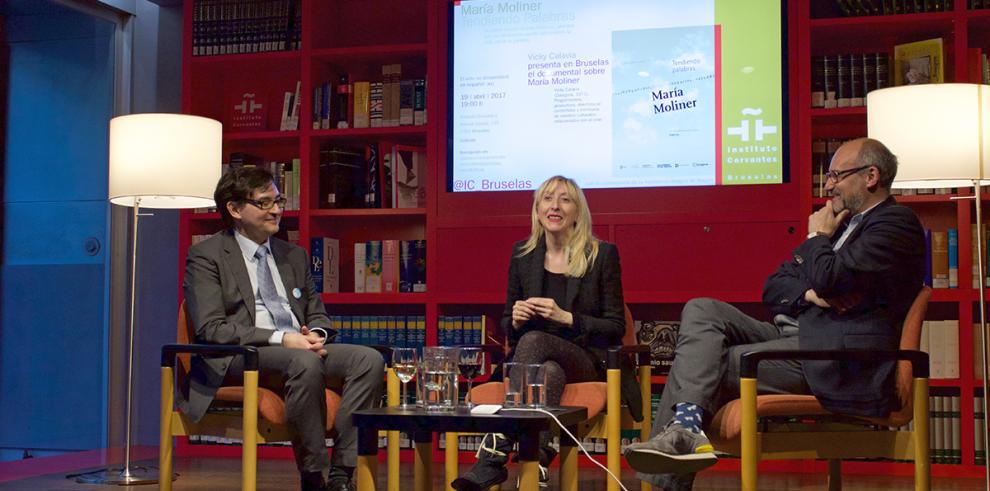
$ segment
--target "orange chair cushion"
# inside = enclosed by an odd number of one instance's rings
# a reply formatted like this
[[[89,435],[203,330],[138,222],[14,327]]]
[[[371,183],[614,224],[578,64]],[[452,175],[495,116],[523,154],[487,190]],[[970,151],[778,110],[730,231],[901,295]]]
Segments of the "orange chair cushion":
[[[285,403],[282,398],[269,389],[258,387],[258,408],[259,416],[273,424],[284,425],[286,421],[285,416]],[[240,386],[225,386],[219,388],[214,400],[235,403],[243,403],[244,388]],[[337,411],[340,405],[340,396],[331,390],[325,390],[327,411],[326,426],[328,430],[333,428]]]
[[[824,409],[815,397],[810,395],[763,395],[757,397],[757,412],[758,416],[821,415],[831,414]],[[736,399],[722,407],[715,415],[709,425],[708,436],[714,441],[729,441],[738,438],[741,432],[741,421],[742,407],[741,400]]]
[[[588,414],[588,419],[592,419],[605,409],[607,393],[607,384],[603,382],[584,382],[565,385],[561,398],[560,406],[585,407]],[[488,382],[471,388],[471,400],[477,404],[504,404],[504,384],[500,382]]]

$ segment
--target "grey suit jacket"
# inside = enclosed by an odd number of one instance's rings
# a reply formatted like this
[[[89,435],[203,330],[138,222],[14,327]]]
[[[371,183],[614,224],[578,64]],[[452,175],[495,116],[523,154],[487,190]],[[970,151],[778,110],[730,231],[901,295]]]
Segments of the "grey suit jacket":
[[[183,285],[187,311],[193,324],[197,343],[235,345],[266,346],[272,330],[255,328],[255,298],[242,252],[232,232],[228,229],[192,246],[187,253],[185,276]],[[280,274],[292,311],[301,324],[311,327],[330,328],[330,321],[311,277],[308,255],[303,248],[272,237],[270,241],[271,253]],[[194,357],[191,365],[187,398],[180,397],[179,406],[184,413],[197,421],[206,412],[225,376],[232,357]]]

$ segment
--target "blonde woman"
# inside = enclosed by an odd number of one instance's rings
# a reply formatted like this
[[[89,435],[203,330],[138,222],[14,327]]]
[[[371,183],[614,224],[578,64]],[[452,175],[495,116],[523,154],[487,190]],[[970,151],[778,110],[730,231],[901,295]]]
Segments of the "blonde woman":
[[[625,320],[619,256],[616,246],[593,237],[590,211],[581,188],[571,179],[555,175],[545,181],[534,194],[531,236],[515,245],[510,263],[506,303],[501,322],[502,327],[512,346],[511,362],[544,364],[547,372],[547,405],[558,406],[565,383],[604,380],[604,355],[608,346],[620,345],[625,329]],[[484,436],[477,463],[464,475],[450,484],[458,491],[482,490],[506,480],[508,455],[514,442],[499,433]],[[556,455],[552,448],[543,445],[540,458],[542,487],[546,481],[546,468]]]

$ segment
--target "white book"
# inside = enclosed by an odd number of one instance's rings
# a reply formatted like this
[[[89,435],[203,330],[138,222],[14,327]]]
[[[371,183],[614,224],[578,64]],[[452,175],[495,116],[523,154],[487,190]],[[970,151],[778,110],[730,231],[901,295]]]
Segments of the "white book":
[[[941,396],[933,396],[934,400],[934,411],[931,419],[932,425],[935,431],[935,445],[932,453],[937,463],[941,463],[945,462],[946,447],[945,438],[944,411],[944,398]]]
[[[365,243],[354,243],[354,293],[364,293],[365,291],[366,251]]]
[[[961,439],[961,417],[960,396],[949,396],[951,416],[950,420],[951,432],[951,451],[952,463],[962,464]]]
[[[297,82],[293,96],[293,103],[290,110],[289,125],[289,130],[298,130],[299,126],[299,117],[301,102],[300,103],[301,95],[301,81],[297,81]]]
[[[930,345],[929,341],[930,323],[932,321],[923,321],[919,339],[919,350],[926,353],[930,354]]]
[[[945,378],[945,335],[943,334],[944,326],[941,321],[929,321],[929,337],[930,379],[941,379]]]
[[[943,350],[944,368],[944,378],[953,379],[960,377],[959,354],[959,324],[958,320],[942,320],[944,343]]]
[[[937,456],[936,451],[937,447],[936,442],[936,435],[938,431],[938,415],[936,411],[936,397],[929,395],[929,436],[930,458],[932,462],[935,462]]]

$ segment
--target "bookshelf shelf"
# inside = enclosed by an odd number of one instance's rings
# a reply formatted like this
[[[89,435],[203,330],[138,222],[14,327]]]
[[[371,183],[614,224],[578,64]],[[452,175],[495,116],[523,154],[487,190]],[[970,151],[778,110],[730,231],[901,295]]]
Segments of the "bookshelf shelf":
[[[443,305],[500,305],[504,305],[505,301],[505,293],[464,293],[460,294],[454,293],[447,293],[445,294],[438,294],[435,299],[438,304]]]
[[[685,303],[693,298],[706,297],[716,298],[723,301],[734,303],[761,303],[762,292],[755,291],[628,291],[624,292],[624,297],[627,304],[656,304],[660,303],[677,304]]]
[[[300,131],[243,131],[241,132],[230,132],[224,133],[223,138],[225,143],[238,142],[249,142],[256,145],[273,144],[298,144],[298,139],[300,136]]]
[[[324,293],[320,295],[324,303],[338,305],[392,305],[396,304],[409,305],[418,305],[425,304],[428,298],[425,293],[398,293],[394,294],[388,293]]]
[[[301,59],[302,55],[301,51],[297,50],[289,51],[274,51],[253,53],[222,55],[199,56],[189,57],[190,63],[198,68],[202,67],[211,66],[215,67],[219,65],[229,66],[239,64],[251,65],[275,62],[297,62]]]
[[[429,46],[425,43],[412,43],[408,44],[327,48],[313,49],[312,54],[313,60],[326,61],[343,61],[366,62],[400,60],[424,60],[427,54]]]
[[[426,215],[426,210],[422,208],[411,208],[407,209],[393,208],[368,208],[366,209],[313,209],[309,211],[309,215],[313,218],[330,217],[382,217],[405,216],[413,217]]]
[[[951,11],[945,12],[936,12],[873,16],[835,17],[811,19],[809,23],[812,34],[827,31],[829,35],[833,35],[845,28],[866,28],[873,29],[883,26],[895,26],[899,28],[916,28],[928,26],[950,26],[955,17],[955,13]]]
[[[421,140],[426,137],[428,132],[426,126],[399,126],[401,127],[369,128],[331,129],[321,130],[311,130],[310,135],[319,140],[356,140],[361,141],[383,139],[401,139],[404,141]],[[402,139],[402,137],[412,137]]]
[[[865,121],[867,110],[866,106],[859,106],[857,107],[836,108],[830,109],[818,108],[814,108],[810,110],[812,121],[817,123],[821,122],[826,123]]]

